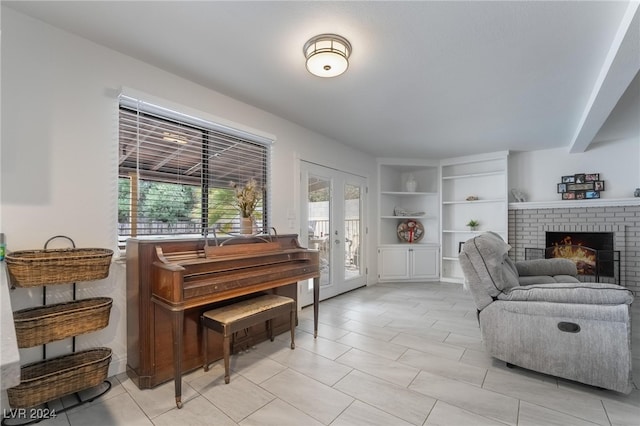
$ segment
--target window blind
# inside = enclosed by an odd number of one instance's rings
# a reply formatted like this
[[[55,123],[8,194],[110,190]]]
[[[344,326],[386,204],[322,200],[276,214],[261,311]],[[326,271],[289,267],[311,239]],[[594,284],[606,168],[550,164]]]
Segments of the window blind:
[[[123,244],[127,237],[153,235],[204,235],[214,228],[217,235],[232,234],[240,231],[240,214],[234,203],[235,193],[231,183],[243,186],[253,179],[259,189],[259,201],[253,214],[257,230],[268,227],[267,191],[270,159],[270,141],[258,136],[127,97],[121,95],[119,113],[119,198],[118,219],[119,239]]]

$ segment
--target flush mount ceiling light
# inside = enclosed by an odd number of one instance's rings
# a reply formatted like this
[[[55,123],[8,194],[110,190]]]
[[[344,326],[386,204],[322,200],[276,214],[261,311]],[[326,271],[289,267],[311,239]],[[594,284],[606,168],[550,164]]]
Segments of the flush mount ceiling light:
[[[335,77],[345,72],[349,66],[348,59],[352,51],[351,44],[345,38],[334,34],[322,34],[314,37],[305,43],[303,50],[306,58],[306,67],[309,72],[320,77]]]

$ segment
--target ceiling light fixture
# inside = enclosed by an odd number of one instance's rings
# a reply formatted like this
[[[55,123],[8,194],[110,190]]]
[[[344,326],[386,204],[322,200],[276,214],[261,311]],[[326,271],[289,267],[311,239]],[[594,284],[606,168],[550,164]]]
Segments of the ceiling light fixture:
[[[349,64],[348,59],[351,53],[352,49],[351,45],[347,39],[338,35],[332,34],[321,34],[312,38],[305,43],[303,50],[306,60],[306,67],[309,72],[320,77],[334,77],[344,73],[347,69]]]

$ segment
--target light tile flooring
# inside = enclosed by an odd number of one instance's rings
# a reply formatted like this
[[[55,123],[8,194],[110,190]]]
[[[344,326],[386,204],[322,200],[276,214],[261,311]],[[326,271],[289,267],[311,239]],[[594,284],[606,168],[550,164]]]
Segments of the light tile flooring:
[[[55,420],[43,421],[41,425],[287,425],[519,425],[640,425],[640,391],[636,389],[628,396],[561,380],[518,368],[510,369],[484,352],[471,298],[459,285],[436,283],[408,284],[381,284],[357,290],[321,303],[319,337],[312,337],[313,308],[303,308],[296,333],[296,350],[289,349],[288,332],[232,357],[231,384],[224,385],[222,364],[218,362],[205,374],[201,369],[184,377],[183,390],[184,407],[179,410],[175,407],[172,381],[151,390],[139,390],[125,374],[111,378],[114,387],[104,396],[91,403],[60,414]],[[637,321],[634,329],[635,366],[640,366],[640,334]],[[636,367],[635,382],[640,384],[640,376]],[[634,303],[635,319],[640,310]]]

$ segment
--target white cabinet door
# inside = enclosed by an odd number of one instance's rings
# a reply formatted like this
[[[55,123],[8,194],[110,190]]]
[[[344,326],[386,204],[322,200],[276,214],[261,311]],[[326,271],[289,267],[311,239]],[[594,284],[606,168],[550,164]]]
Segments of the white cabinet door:
[[[438,248],[431,246],[412,245],[412,246],[403,245],[401,246],[379,247],[378,277],[380,281],[401,280],[437,280],[439,277],[438,267],[439,263]]]
[[[398,246],[400,247],[380,247],[378,250],[378,276],[380,280],[405,280],[410,277],[409,260],[409,253],[406,247]]]
[[[436,279],[439,278],[438,266],[439,262],[438,249],[435,247],[428,247],[414,246],[409,248],[410,272],[410,278],[418,280]]]

